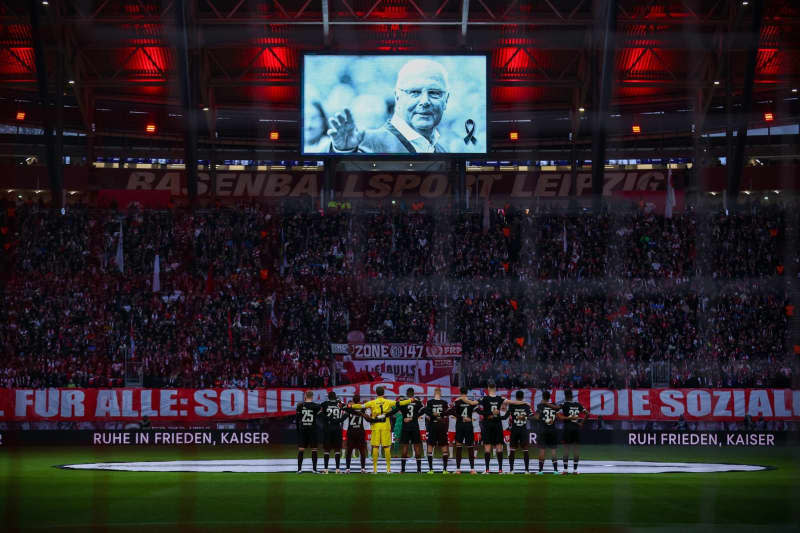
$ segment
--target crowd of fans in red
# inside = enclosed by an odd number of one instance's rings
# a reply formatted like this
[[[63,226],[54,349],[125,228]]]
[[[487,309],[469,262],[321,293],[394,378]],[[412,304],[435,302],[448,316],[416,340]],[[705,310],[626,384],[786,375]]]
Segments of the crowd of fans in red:
[[[367,342],[426,342],[433,324],[452,341],[463,343],[464,357],[460,370],[469,386],[479,386],[493,378],[500,386],[649,387],[653,365],[667,362],[671,386],[789,386],[792,361],[786,345],[787,325],[793,310],[786,296],[783,280],[785,261],[799,261],[784,249],[787,224],[797,224],[796,210],[755,204],[734,215],[687,213],[669,219],[637,209],[621,213],[567,213],[541,208],[527,212],[508,208],[467,214],[429,213],[391,207],[373,211],[319,213],[253,205],[196,210],[122,210],[71,206],[63,213],[38,204],[5,205],[0,213],[3,305],[0,310],[0,387],[122,386],[127,355],[129,373],[141,369],[146,386],[226,387],[317,386],[354,379],[333,363],[329,344],[346,342],[349,331],[362,331]],[[123,232],[124,267],[121,273],[116,258],[120,228]],[[160,262],[160,292],[152,291],[155,254]]]

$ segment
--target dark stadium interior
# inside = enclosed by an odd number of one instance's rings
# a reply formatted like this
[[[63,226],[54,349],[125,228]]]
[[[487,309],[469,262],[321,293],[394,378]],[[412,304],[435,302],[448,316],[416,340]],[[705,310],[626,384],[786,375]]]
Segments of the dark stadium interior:
[[[345,530],[696,531],[794,531],[800,517],[800,320],[800,3],[796,0],[0,0],[0,521],[9,531],[68,530]],[[359,129],[342,149],[334,135],[346,128],[342,108],[361,117],[368,102],[372,133],[391,124],[404,151],[372,149]],[[404,101],[427,107],[435,100],[458,118],[434,117],[433,134],[406,119],[395,128]],[[413,477],[417,473],[499,473],[504,466],[544,474],[578,472],[580,442],[581,479],[527,481],[525,476]],[[439,60],[407,87],[379,58]],[[486,73],[442,67],[457,56],[486,57]],[[400,480],[363,476],[294,476],[298,473],[348,473],[409,472]],[[470,152],[470,128],[463,117],[475,118],[489,149]],[[308,72],[307,54],[330,56],[330,64]],[[417,513],[395,517],[386,501]]]

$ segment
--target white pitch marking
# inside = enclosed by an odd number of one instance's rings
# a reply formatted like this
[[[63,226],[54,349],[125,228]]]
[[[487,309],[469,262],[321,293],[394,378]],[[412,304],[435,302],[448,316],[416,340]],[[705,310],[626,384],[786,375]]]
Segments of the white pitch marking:
[[[244,473],[268,473],[295,472],[297,467],[296,459],[281,459],[231,460],[99,463],[63,465],[65,469],[153,472],[221,472]],[[651,474],[681,472],[696,473],[711,473],[737,471],[755,471],[766,470],[764,466],[752,465],[699,463],[628,461],[618,461],[610,464],[606,461],[581,460],[579,464],[580,474]],[[518,459],[515,463],[515,473],[524,473],[524,463]],[[392,460],[393,472],[400,472],[400,460]],[[311,464],[309,459],[304,459],[304,471],[310,472]],[[441,472],[441,461],[437,459],[434,463],[434,471]],[[538,470],[538,459],[530,462],[531,471]],[[381,460],[378,467],[378,472],[385,472],[385,462]],[[360,468],[360,461],[355,461],[351,466],[351,471]],[[491,467],[492,472],[497,472],[497,463],[493,459]],[[320,471],[324,467],[320,458],[317,466]],[[455,468],[452,459],[448,468],[452,472]],[[416,468],[413,464],[408,473],[416,473]],[[372,470],[371,460],[367,462],[368,472]],[[553,472],[552,466],[547,466],[544,472]],[[504,470],[509,467],[504,461]]]

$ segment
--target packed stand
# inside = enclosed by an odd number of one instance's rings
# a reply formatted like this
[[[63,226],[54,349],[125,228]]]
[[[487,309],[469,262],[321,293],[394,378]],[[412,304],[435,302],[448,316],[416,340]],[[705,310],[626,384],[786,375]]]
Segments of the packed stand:
[[[146,386],[224,387],[317,386],[343,381],[331,356],[330,343],[345,343],[352,332],[360,332],[366,342],[430,342],[434,330],[463,345],[465,356],[459,372],[469,386],[481,386],[490,378],[502,385],[625,387],[650,386],[653,366],[667,362],[671,386],[789,386],[793,374],[785,346],[791,306],[780,284],[783,263],[798,259],[786,250],[786,212],[773,206],[753,207],[734,215],[714,214],[707,225],[691,212],[668,219],[645,211],[609,214],[560,213],[544,208],[527,212],[509,207],[462,214],[387,209],[368,213],[319,213],[250,205],[203,210],[125,211],[71,205],[63,214],[36,204],[4,206],[2,218],[4,305],[0,310],[0,386],[55,386],[100,387],[125,385],[125,378],[141,374]],[[157,254],[160,262],[160,289],[154,293],[153,266]]]

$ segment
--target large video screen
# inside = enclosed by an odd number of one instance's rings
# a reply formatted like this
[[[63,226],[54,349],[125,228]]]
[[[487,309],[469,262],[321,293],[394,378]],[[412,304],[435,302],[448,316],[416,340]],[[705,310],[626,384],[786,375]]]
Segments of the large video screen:
[[[305,154],[352,155],[486,154],[488,141],[487,122],[487,59],[485,55],[353,55],[305,54],[303,67],[302,150]]]

